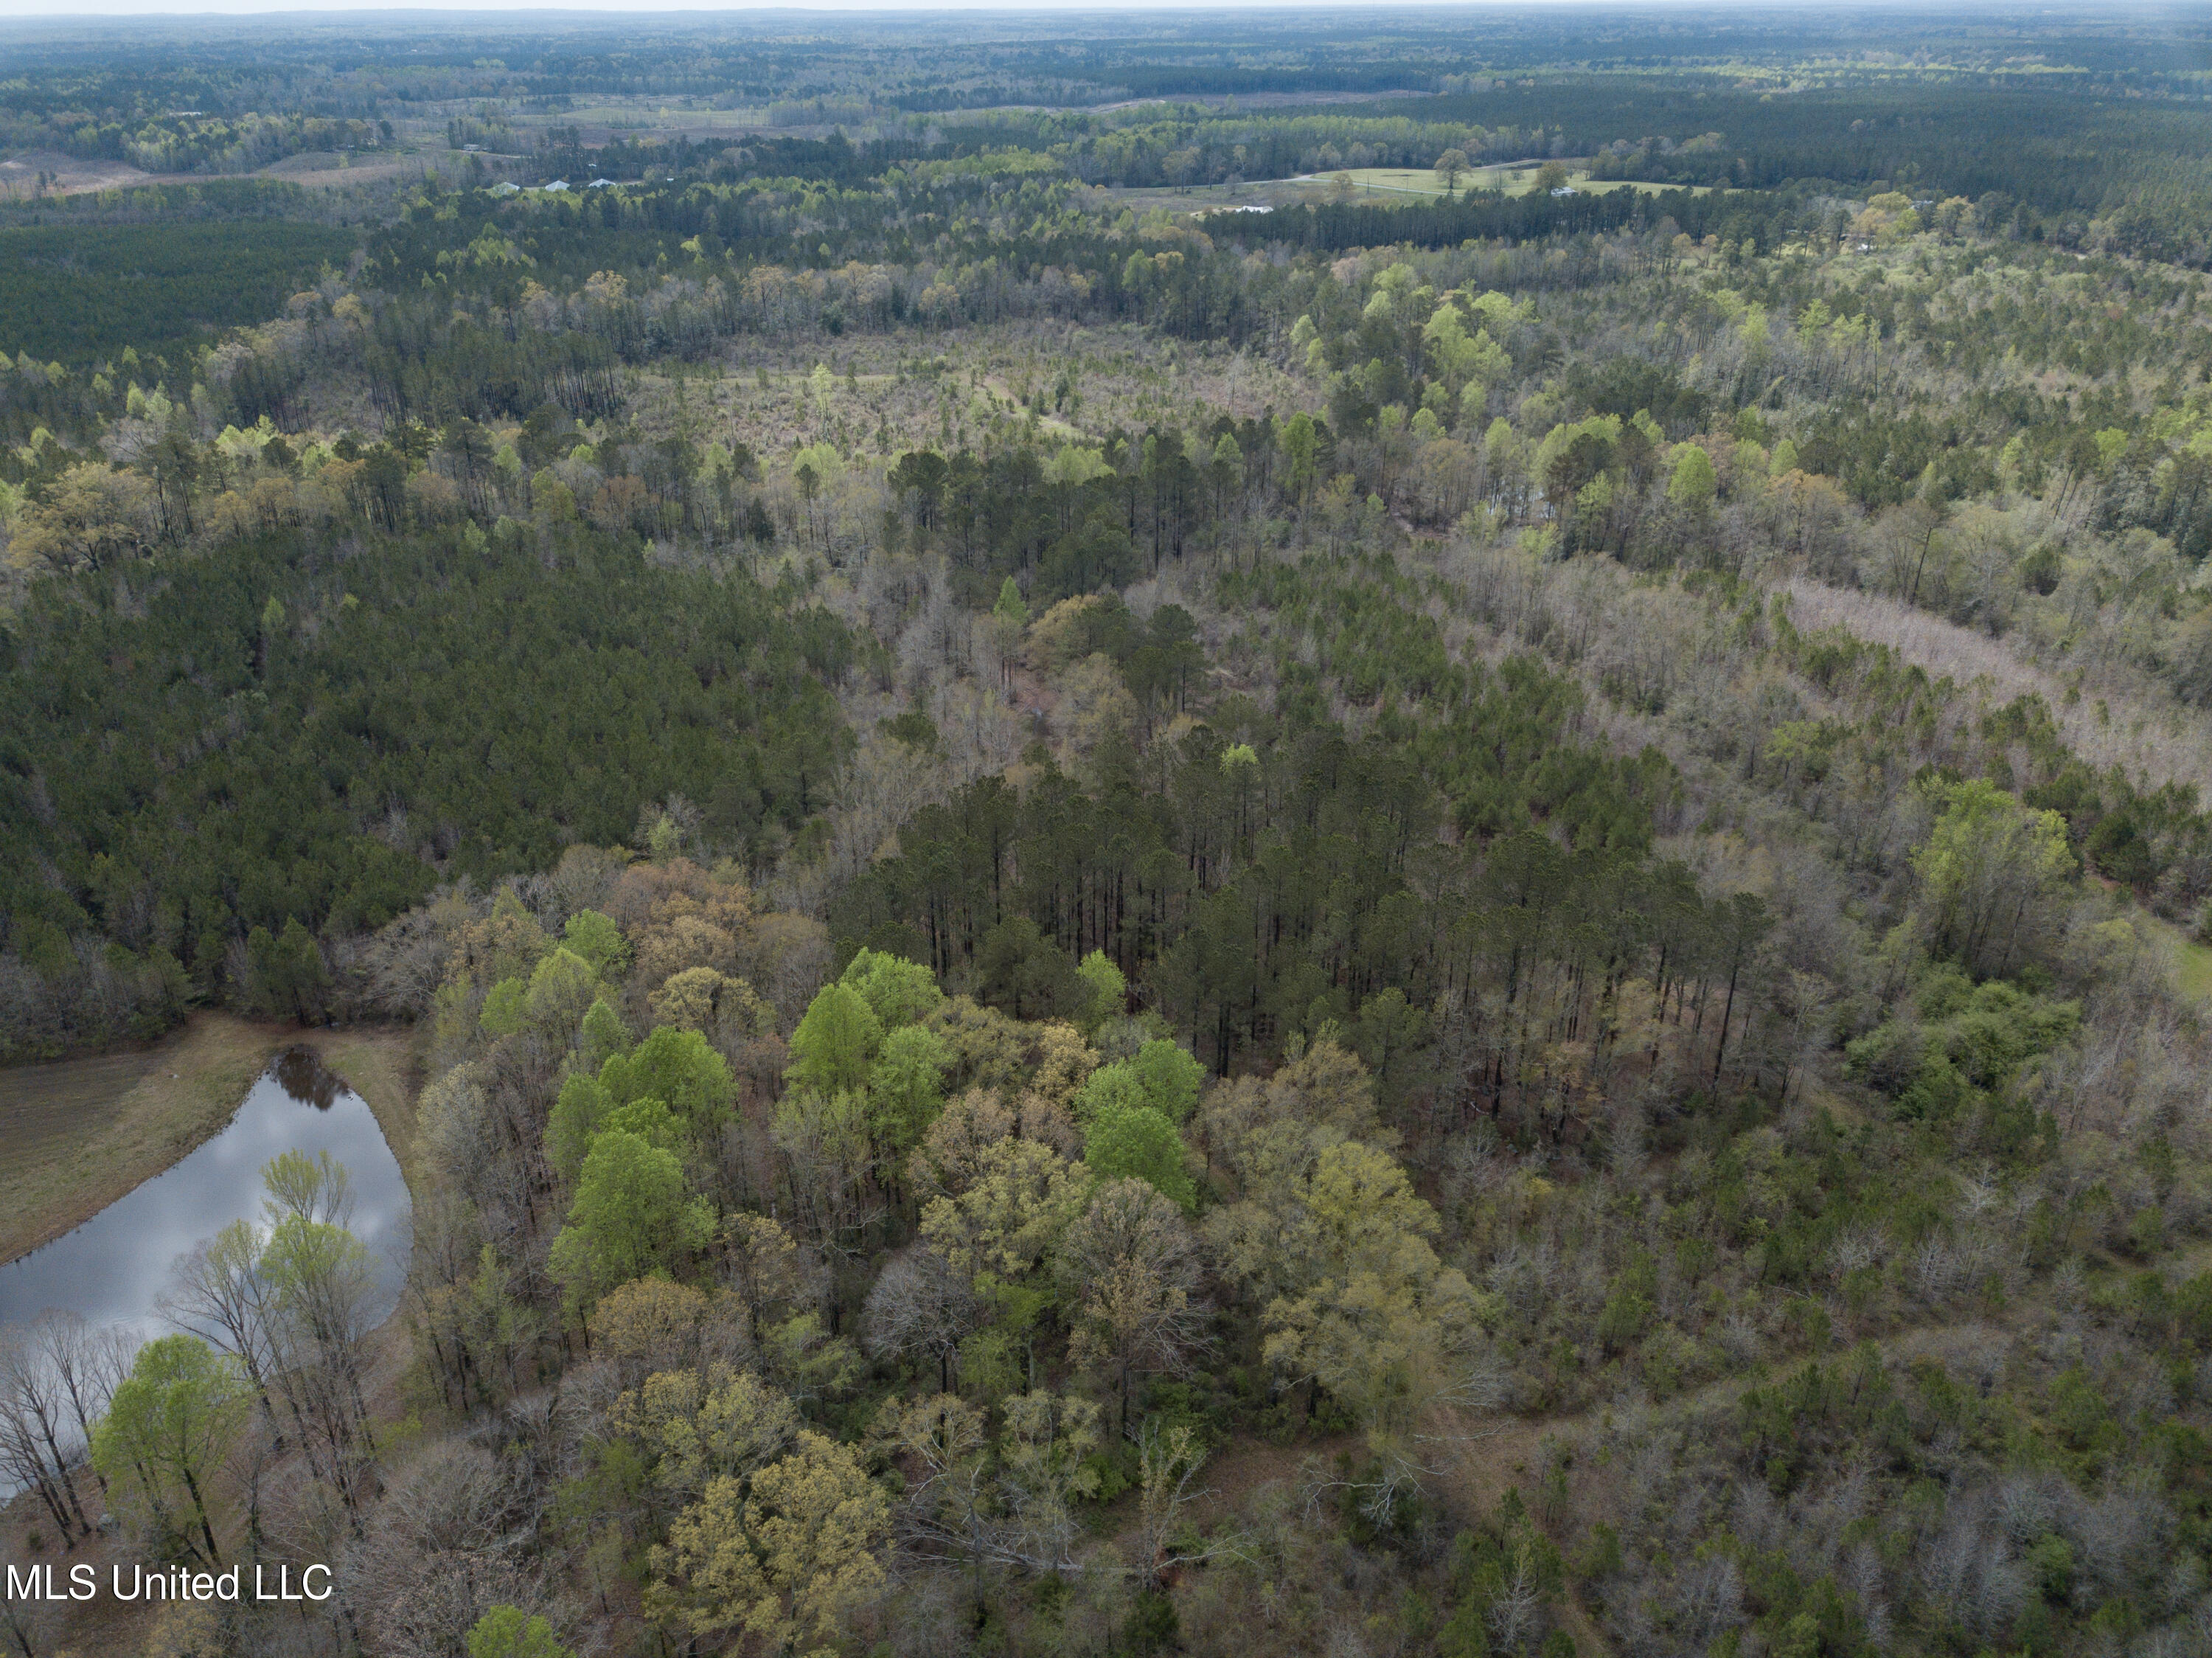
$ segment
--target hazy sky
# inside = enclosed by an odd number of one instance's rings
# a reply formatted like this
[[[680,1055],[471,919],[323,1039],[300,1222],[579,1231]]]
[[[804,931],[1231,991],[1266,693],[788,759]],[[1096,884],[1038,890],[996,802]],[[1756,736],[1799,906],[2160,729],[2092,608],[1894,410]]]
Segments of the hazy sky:
[[[167,15],[355,14],[391,21],[421,13],[470,14],[558,11],[611,13],[717,13],[747,18],[799,10],[942,12],[978,11],[1104,15],[1135,9],[1196,12],[1279,9],[1469,9],[1468,0],[779,0],[769,6],[731,5],[727,0],[411,0],[404,6],[364,5],[361,0],[74,0],[64,7],[52,0],[0,0],[0,21],[37,20],[62,22],[97,16],[154,15]],[[1596,6],[1601,0],[1498,0],[1501,5],[1516,8],[1528,3]],[[1806,0],[1778,0],[1783,7]]]
[[[90,16],[147,15],[357,14],[390,20],[422,12],[453,14],[536,11],[722,13],[746,18],[792,10],[1068,12],[1096,15],[1138,8],[1163,10],[1200,11],[1298,9],[1347,9],[1465,7],[1467,0],[1114,0],[1109,7],[1096,0],[781,0],[769,7],[733,6],[723,0],[412,0],[407,6],[365,6],[358,0],[79,0],[63,8],[52,0],[0,0],[0,19],[65,21]],[[1560,5],[1580,3],[1583,0],[1548,0]]]

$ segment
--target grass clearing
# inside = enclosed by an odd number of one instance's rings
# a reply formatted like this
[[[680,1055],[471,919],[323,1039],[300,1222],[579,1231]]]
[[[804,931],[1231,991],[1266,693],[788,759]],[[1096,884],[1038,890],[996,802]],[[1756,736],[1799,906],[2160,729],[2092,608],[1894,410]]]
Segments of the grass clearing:
[[[2175,974],[2177,984],[2185,996],[2202,1002],[2212,1002],[2212,947],[2195,942],[2180,935],[2177,928]]]
[[[69,1231],[205,1142],[229,1122],[252,1082],[279,1049],[295,1044],[313,1049],[369,1103],[412,1186],[416,1173],[413,1074],[415,1045],[411,1033],[374,1028],[310,1032],[210,1012],[197,1015],[183,1031],[146,1050],[0,1070],[0,1127],[12,1154],[0,1166],[0,1262],[12,1259]]]
[[[1441,198],[1447,193],[1442,180],[1430,168],[1370,168],[1343,169],[1342,176],[1348,177],[1359,193],[1381,192]],[[1477,168],[1461,174],[1460,191],[1497,189],[1516,192],[1525,191],[1534,179],[1536,167],[1511,168]],[[1324,181],[1337,179],[1339,173],[1315,175]]]
[[[1362,168],[1316,175],[1299,182],[1322,186],[1332,192],[1338,179],[1348,178],[1353,186],[1353,200],[1374,196],[1442,198],[1447,192],[1435,174],[1428,169],[1399,168]],[[1509,194],[1523,194],[1533,189],[1538,168],[1530,166],[1516,168],[1476,168],[1461,176],[1458,192],[1501,190]],[[1568,181],[1578,193],[1601,194],[1624,190],[1654,195],[1679,186],[1632,180],[1592,180],[1586,170],[1571,170]],[[1710,186],[1696,186],[1692,194],[1708,193]]]

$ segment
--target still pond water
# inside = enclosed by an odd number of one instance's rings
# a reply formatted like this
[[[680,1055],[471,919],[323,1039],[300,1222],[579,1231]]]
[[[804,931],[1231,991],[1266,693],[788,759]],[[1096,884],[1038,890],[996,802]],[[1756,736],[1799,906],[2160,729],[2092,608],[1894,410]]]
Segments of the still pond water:
[[[147,1338],[171,1330],[156,1307],[177,1259],[235,1220],[262,1218],[262,1168],[286,1149],[327,1153],[349,1173],[355,1201],[351,1226],[376,1265],[382,1296],[379,1317],[396,1303],[410,1240],[409,1198],[399,1167],[367,1102],[301,1048],[279,1055],[252,1087],[228,1127],[163,1173],[145,1182],[72,1232],[0,1268],[0,1325],[26,1323],[49,1308],[73,1311],[95,1326],[120,1325]]]

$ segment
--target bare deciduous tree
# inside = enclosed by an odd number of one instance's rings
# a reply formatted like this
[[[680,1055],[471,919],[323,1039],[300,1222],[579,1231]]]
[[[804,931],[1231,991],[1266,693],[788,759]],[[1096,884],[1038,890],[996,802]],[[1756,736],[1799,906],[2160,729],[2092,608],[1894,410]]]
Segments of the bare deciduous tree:
[[[933,1250],[919,1247],[902,1253],[886,1266],[867,1295],[863,1317],[866,1348],[877,1358],[902,1359],[912,1356],[934,1360],[939,1366],[940,1390],[949,1392],[953,1385],[952,1369],[960,1341],[975,1327],[980,1312],[969,1279],[955,1271]]]

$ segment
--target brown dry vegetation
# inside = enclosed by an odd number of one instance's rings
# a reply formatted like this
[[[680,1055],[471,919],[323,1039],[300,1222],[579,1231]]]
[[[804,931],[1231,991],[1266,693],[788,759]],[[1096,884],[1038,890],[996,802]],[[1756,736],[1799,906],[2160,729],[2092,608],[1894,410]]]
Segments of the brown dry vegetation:
[[[1224,412],[1243,418],[1312,404],[1317,396],[1308,378],[1261,355],[1206,344],[1164,340],[1133,325],[1086,326],[1038,320],[953,330],[931,338],[925,351],[897,335],[810,340],[764,337],[738,342],[714,375],[645,374],[636,383],[632,416],[641,431],[741,442],[762,456],[785,456],[797,445],[830,441],[854,458],[939,444],[947,430],[954,447],[1021,434],[1032,419],[1040,440],[1093,442],[1115,429],[1140,430],[1154,424],[1202,424]],[[843,535],[866,539],[879,525],[879,513],[852,515]],[[817,401],[808,379],[817,363],[833,376],[825,398]],[[1055,399],[1054,387],[1065,380],[1073,401]],[[1024,413],[1030,398],[1042,396],[1042,412]]]

